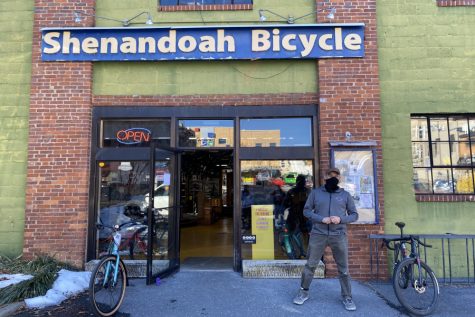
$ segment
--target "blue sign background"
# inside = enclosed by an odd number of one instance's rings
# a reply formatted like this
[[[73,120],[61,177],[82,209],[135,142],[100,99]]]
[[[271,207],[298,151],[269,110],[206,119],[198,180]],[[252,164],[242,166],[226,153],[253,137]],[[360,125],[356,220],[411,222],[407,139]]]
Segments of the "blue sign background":
[[[164,60],[193,60],[234,59],[305,59],[328,58],[344,58],[364,57],[364,23],[354,24],[319,24],[232,26],[180,27],[115,28],[48,28],[42,29],[42,61],[141,61]],[[138,37],[151,37],[157,41],[163,37],[168,37],[171,30],[176,30],[176,43],[183,36],[193,37],[199,45],[201,36],[209,36],[217,40],[217,30],[224,30],[224,36],[230,36],[234,38],[235,52],[227,51],[229,45],[224,44],[225,52],[201,52],[198,48],[191,52],[183,52],[177,48],[175,53],[163,53],[155,47],[155,53],[146,52],[140,53],[123,53],[119,51],[115,53],[100,53],[100,46],[97,53],[86,53],[81,49],[79,53],[72,53],[74,45],[69,45],[69,53],[63,53],[63,38],[64,32],[70,32],[70,38],[77,38],[81,44],[85,38],[96,38],[99,44],[102,38],[116,38],[120,45],[124,37],[134,38],[138,41]],[[268,50],[257,52],[252,50],[252,30],[264,30],[269,32],[271,46]],[[51,32],[59,32],[59,37],[53,39],[60,47],[59,52],[51,54],[45,53],[45,49],[51,49],[53,46],[45,42],[45,35]],[[308,37],[315,34],[317,38],[310,53],[306,56],[302,56],[301,52],[305,49],[298,35]],[[350,50],[343,44],[345,37],[350,34],[355,34],[361,38],[360,49]],[[284,50],[281,43],[282,37],[296,33],[296,39],[292,40],[291,44],[297,46],[295,51]],[[333,38],[327,38],[324,44],[333,46],[332,50],[323,50],[319,45],[319,40],[322,35],[333,35]],[[342,49],[335,49],[335,32],[337,28],[341,29],[342,39]],[[278,33],[280,51],[273,51],[272,41],[274,36],[273,31]]]

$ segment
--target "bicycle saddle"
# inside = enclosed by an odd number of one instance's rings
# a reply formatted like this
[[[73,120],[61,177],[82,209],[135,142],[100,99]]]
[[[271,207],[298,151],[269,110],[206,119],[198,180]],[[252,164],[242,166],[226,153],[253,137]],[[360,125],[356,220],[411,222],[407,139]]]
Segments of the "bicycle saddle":
[[[404,228],[405,224],[404,222],[397,222],[394,224],[400,228],[400,229]]]

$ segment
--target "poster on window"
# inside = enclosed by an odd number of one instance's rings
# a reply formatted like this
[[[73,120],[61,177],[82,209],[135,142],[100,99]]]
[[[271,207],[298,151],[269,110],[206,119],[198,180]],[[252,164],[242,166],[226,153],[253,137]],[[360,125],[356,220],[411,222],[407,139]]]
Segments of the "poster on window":
[[[332,150],[333,156],[333,166],[340,168],[341,176],[340,186],[350,193],[354,200],[359,216],[357,223],[363,224],[376,223],[377,219],[376,192],[374,174],[374,161],[373,152],[369,149],[353,149],[343,148],[341,149],[335,148]]]
[[[274,215],[273,213],[274,207],[273,203],[268,205],[252,205],[251,213],[252,217],[252,234],[256,236],[256,243],[252,245],[252,260],[274,260]]]

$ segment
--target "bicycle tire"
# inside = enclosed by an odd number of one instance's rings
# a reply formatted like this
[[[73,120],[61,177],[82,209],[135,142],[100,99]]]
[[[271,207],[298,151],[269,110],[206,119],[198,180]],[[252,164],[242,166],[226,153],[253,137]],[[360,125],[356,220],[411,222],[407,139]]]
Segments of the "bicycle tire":
[[[106,317],[114,315],[118,310],[122,303],[125,296],[126,283],[127,281],[126,270],[123,262],[119,260],[119,270],[117,278],[117,283],[114,285],[110,285],[107,281],[109,278],[113,278],[114,272],[114,267],[117,261],[117,257],[114,255],[110,255],[101,259],[100,261],[92,273],[89,288],[89,296],[91,305],[94,312],[97,315]],[[108,264],[110,264],[108,275],[105,285],[103,285],[107,269]],[[112,292],[117,290],[119,291],[118,296],[112,296]]]
[[[306,253],[304,249],[303,240],[303,236],[301,232],[297,232],[299,233],[292,234],[290,237],[292,248],[296,259],[305,258],[306,258]]]
[[[396,283],[397,282],[399,287],[405,289],[409,286],[410,277],[410,273],[408,270],[404,269],[403,269],[399,271],[399,275],[396,276],[396,271],[398,266],[400,265],[401,261],[398,260],[395,264],[395,265],[394,273],[392,279],[392,283]]]
[[[290,259],[295,259],[295,254],[294,254],[292,246],[289,240],[291,238],[289,237],[285,237],[285,233],[283,232],[279,232],[279,236],[278,237],[279,243],[284,254]]]
[[[139,255],[143,254],[146,257],[148,255],[147,248],[147,244],[146,240],[142,240],[141,241],[139,237],[135,237],[130,241],[129,246],[129,256],[131,260],[135,260],[135,255]]]
[[[419,271],[415,257],[402,260],[396,268],[393,277],[393,286],[396,296],[403,307],[411,313],[415,315],[423,316],[431,314],[436,308],[438,303],[440,290],[436,276],[430,267],[421,261],[421,273]],[[408,278],[407,287],[401,287],[401,283],[397,278],[402,276]],[[422,285],[419,285],[418,279],[421,274],[422,279]]]

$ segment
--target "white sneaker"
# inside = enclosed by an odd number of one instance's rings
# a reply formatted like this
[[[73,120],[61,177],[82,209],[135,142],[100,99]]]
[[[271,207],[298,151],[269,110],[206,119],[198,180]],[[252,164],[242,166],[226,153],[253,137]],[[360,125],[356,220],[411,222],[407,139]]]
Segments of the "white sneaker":
[[[346,310],[350,311],[354,311],[356,310],[356,306],[353,301],[351,297],[347,297],[343,299],[343,303]]]
[[[308,291],[301,288],[296,296],[293,301],[294,304],[300,305],[304,304],[305,301],[309,298]]]

